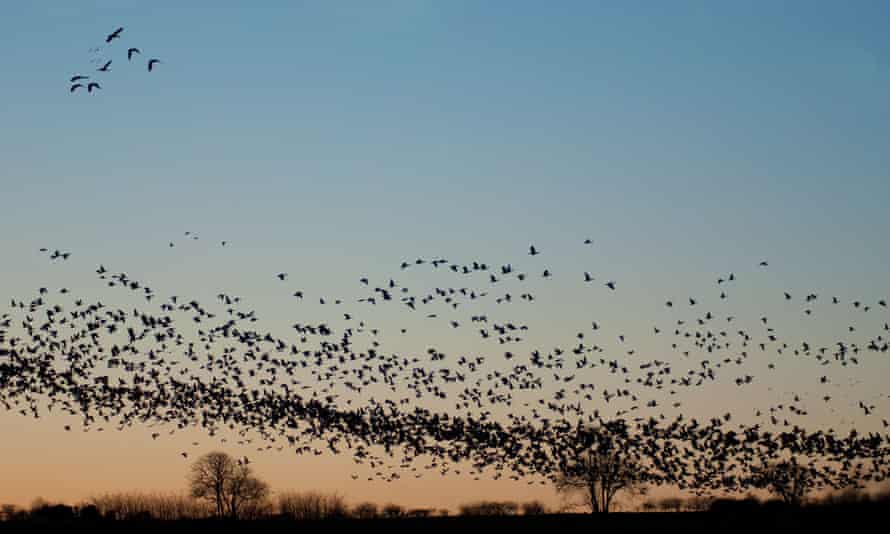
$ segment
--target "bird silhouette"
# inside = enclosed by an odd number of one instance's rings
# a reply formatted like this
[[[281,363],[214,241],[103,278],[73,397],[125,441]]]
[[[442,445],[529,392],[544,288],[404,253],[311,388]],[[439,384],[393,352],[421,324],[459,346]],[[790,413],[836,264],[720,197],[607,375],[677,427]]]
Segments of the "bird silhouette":
[[[124,29],[123,27],[119,27],[107,36],[105,40],[106,43],[110,43],[115,39],[121,38],[120,37],[120,35]]]
[[[789,339],[778,316],[733,314],[731,299],[712,310],[713,296],[689,300],[697,308],[673,307],[670,300],[644,328],[648,341],[593,320],[590,330],[571,329],[563,343],[536,342],[534,326],[504,316],[523,306],[541,305],[531,294],[554,284],[511,275],[523,266],[503,261],[443,262],[418,257],[397,270],[413,269],[412,276],[371,285],[367,276],[348,278],[357,295],[324,295],[325,309],[309,303],[289,332],[280,333],[231,291],[222,290],[213,301],[158,293],[149,282],[100,264],[94,274],[117,295],[122,306],[74,294],[77,286],[46,282],[29,297],[11,299],[9,314],[0,316],[0,402],[38,418],[39,399],[83,419],[85,430],[108,421],[120,427],[165,425],[172,432],[194,425],[211,435],[226,430],[239,434],[239,445],[290,447],[298,454],[347,454],[380,479],[394,481],[405,466],[455,473],[467,466],[474,478],[487,469],[496,477],[537,477],[547,482],[581,451],[598,444],[640,460],[642,476],[653,483],[676,483],[695,490],[724,489],[726,476],[741,477],[731,488],[754,488],[747,476],[750,466],[792,456],[811,463],[820,484],[841,486],[865,472],[878,481],[888,478],[884,437],[803,428],[807,398],[828,410],[840,409],[841,398],[874,428],[880,426],[876,399],[843,397],[850,370],[888,352],[884,317],[861,322],[886,308],[865,309],[875,300],[855,299],[846,316],[836,322],[837,344],[832,346],[827,328],[812,339]],[[778,402],[762,390],[752,397],[754,420],[748,424],[714,404],[712,418],[697,420],[681,410],[684,391],[727,386],[738,396],[752,385],[790,360],[802,369],[812,364],[809,396],[777,390]],[[453,355],[425,340],[427,351],[413,354],[391,344],[388,334],[407,331],[403,324],[376,324],[386,317],[409,320],[412,314],[457,337],[471,324],[481,350]],[[43,247],[41,258],[66,259],[71,252]],[[547,317],[548,325],[581,320],[574,315]],[[567,283],[580,287],[579,270],[564,277]],[[810,299],[802,306],[819,310],[820,300]],[[279,297],[289,298],[293,290],[282,285]],[[851,396],[866,390],[851,382]],[[713,288],[714,277],[707,276],[701,285]],[[188,246],[167,254],[189,254]],[[791,312],[792,321],[811,321]],[[747,292],[747,276],[737,282]],[[783,306],[799,312],[793,301]]]

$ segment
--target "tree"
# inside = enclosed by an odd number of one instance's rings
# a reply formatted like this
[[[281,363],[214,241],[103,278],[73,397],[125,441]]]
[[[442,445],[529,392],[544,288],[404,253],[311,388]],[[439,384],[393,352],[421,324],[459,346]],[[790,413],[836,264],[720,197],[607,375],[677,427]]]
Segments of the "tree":
[[[190,496],[208,501],[215,506],[216,516],[220,518],[227,516],[233,519],[237,519],[241,510],[248,504],[256,503],[264,499],[269,493],[268,485],[254,476],[248,465],[237,461],[227,454],[219,451],[208,453],[199,458],[192,466],[189,478]]]
[[[192,497],[208,501],[215,505],[217,519],[223,517],[227,500],[225,491],[227,482],[233,476],[236,464],[235,460],[226,453],[216,451],[205,454],[192,465],[189,480],[190,493]]]
[[[254,508],[264,500],[269,494],[269,485],[253,475],[248,465],[244,464],[237,464],[231,476],[224,486],[224,492],[227,497],[227,511],[230,519],[238,519],[242,510],[248,507]]]
[[[644,473],[642,466],[625,455],[618,447],[591,447],[580,453],[574,458],[563,463],[560,472],[556,475],[555,485],[559,492],[581,492],[590,508],[592,513],[609,513],[615,496],[620,491],[642,494],[646,493]]]
[[[753,477],[755,487],[760,487],[766,489],[778,497],[787,504],[799,505],[807,492],[814,484],[816,479],[814,470],[799,464],[793,457],[789,460],[783,460],[755,470]]]

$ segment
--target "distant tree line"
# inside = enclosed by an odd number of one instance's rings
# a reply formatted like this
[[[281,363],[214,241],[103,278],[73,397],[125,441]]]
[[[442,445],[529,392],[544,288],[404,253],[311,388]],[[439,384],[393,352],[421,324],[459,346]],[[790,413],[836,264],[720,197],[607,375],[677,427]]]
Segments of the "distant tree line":
[[[234,520],[273,519],[312,521],[339,519],[385,519],[448,516],[449,510],[429,508],[408,509],[392,503],[379,506],[371,501],[349,506],[342,495],[334,493],[284,491],[272,497],[268,484],[254,475],[247,459],[236,459],[223,452],[211,452],[197,459],[190,469],[187,494],[111,493],[95,496],[80,505],[50,504],[38,498],[28,510],[11,505],[0,505],[0,520],[188,520],[213,518]],[[890,504],[890,486],[876,494],[868,494],[853,486],[829,493],[819,498],[807,498],[808,494],[820,486],[819,471],[790,459],[751,468],[746,485],[769,492],[775,499],[762,502],[751,495],[743,498],[673,497],[644,501],[637,509],[644,512],[731,512],[800,507],[846,507]],[[581,451],[567,459],[555,480],[557,491],[582,495],[584,505],[593,513],[610,512],[617,493],[645,496],[647,480],[643,466],[606,442]],[[475,517],[484,516],[542,515],[552,512],[540,501],[518,502],[482,500],[459,505],[459,516]]]
[[[111,493],[92,498],[80,505],[54,504],[38,499],[29,508],[12,505],[0,505],[0,521],[164,521],[209,519],[215,517],[215,507],[189,495],[129,493]],[[848,489],[802,502],[795,505],[779,499],[760,499],[752,495],[736,498],[683,497],[673,496],[643,501],[636,509],[641,512],[662,513],[710,513],[741,514],[779,512],[793,509],[814,510],[824,509],[856,511],[870,509],[886,510],[890,504],[890,488],[873,494],[854,489]],[[306,492],[283,492],[274,499],[270,499],[241,516],[240,520],[282,520],[305,521],[397,519],[450,516],[450,511],[442,509],[410,509],[392,503],[381,506],[375,503],[363,502],[350,507],[341,495],[334,493]],[[510,501],[475,501],[458,506],[458,515],[463,517],[532,516],[556,513],[537,500],[520,503]]]

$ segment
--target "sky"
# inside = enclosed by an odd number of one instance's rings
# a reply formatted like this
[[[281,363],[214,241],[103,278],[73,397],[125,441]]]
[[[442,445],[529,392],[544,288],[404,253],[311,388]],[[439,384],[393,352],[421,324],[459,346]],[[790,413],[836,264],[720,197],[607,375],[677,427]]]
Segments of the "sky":
[[[329,312],[284,298],[273,274],[288,271],[292,286],[313,295],[358,295],[358,278],[402,276],[418,285],[437,280],[399,271],[401,261],[434,257],[551,269],[555,275],[538,308],[523,312],[539,329],[541,343],[564,338],[595,319],[628,334],[639,332],[640,346],[652,352],[665,347],[641,334],[667,318],[662,303],[692,294],[713,300],[715,278],[735,271],[745,285],[727,309],[755,321],[763,313],[785,313],[784,333],[799,339],[817,338],[854,319],[828,313],[808,323],[783,306],[782,290],[873,301],[889,295],[886,204],[890,197],[890,6],[885,2],[592,2],[351,1],[183,2],[37,1],[6,5],[0,26],[3,105],[0,109],[0,298],[25,298],[41,286],[68,287],[87,296],[101,290],[91,273],[99,263],[149,281],[159,292],[211,298],[223,288],[250,297],[271,327],[286,328],[294,319]],[[34,496],[71,501],[113,489],[182,490],[186,470],[177,453],[201,435],[196,431],[160,443],[145,439],[150,430],[65,434],[58,415],[35,420],[0,412],[0,502],[28,503]],[[369,499],[450,507],[474,497],[558,499],[551,489],[449,477],[391,484],[351,482],[349,460],[269,453],[254,463],[276,488],[341,490],[351,501]],[[392,341],[401,351],[421,350],[433,343],[468,351],[485,351],[474,338],[381,310],[374,318],[385,324],[414,320],[411,339]],[[113,61],[109,73],[96,73],[90,50],[121,25],[122,37],[101,53]],[[786,367],[778,385],[805,389],[818,369]],[[876,362],[863,387],[871,394],[887,389],[886,362]],[[87,73],[102,84],[100,91],[69,93],[69,77]],[[617,282],[619,290],[577,288],[582,271]],[[37,253],[39,246],[73,251],[64,266]],[[734,392],[706,392],[726,407],[746,404]],[[125,58],[129,45],[143,51],[132,63]],[[149,57],[163,61],[150,74],[145,67]],[[531,243],[543,251],[536,259],[525,255]],[[690,400],[703,414],[710,400]],[[183,240],[185,230],[199,234],[201,241]],[[205,435],[196,453],[212,447]]]

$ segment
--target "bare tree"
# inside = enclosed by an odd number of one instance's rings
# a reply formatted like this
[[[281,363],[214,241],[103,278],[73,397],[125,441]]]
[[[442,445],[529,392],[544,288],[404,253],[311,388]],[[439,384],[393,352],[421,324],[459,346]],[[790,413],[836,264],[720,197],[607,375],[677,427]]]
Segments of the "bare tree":
[[[247,506],[253,506],[268,497],[269,489],[267,484],[254,476],[249,466],[234,459],[226,453],[215,451],[203,455],[192,465],[189,482],[191,496],[207,501],[214,505],[217,519],[226,516],[233,519],[239,518],[239,513]]]
[[[259,504],[266,499],[269,493],[269,487],[267,483],[254,476],[248,465],[244,464],[236,464],[231,476],[224,485],[224,492],[227,498],[227,511],[230,519],[238,519],[245,508],[249,508],[255,512]]]
[[[614,497],[621,491],[642,494],[646,493],[645,480],[643,468],[616,447],[592,447],[576,455],[574,459],[564,462],[555,482],[557,490],[564,493],[581,492],[592,513],[608,513],[612,507]]]
[[[784,460],[755,469],[753,475],[754,485],[768,490],[788,504],[799,505],[808,491],[813,488],[816,482],[816,471],[806,466],[797,463],[796,459],[792,457],[790,460]]]
[[[213,451],[202,456],[192,465],[189,480],[190,493],[192,497],[205,500],[215,505],[217,518],[222,518],[225,512],[227,502],[226,487],[228,481],[233,477],[237,463],[232,457],[223,452]]]

